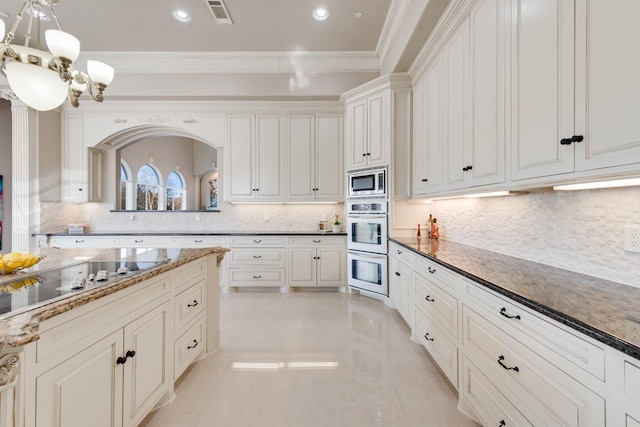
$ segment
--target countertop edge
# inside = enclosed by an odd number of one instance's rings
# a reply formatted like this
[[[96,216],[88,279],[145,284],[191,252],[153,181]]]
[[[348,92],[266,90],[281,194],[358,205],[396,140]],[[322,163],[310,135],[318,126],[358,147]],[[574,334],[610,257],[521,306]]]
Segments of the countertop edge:
[[[598,341],[630,356],[640,360],[640,347],[626,341],[614,335],[608,333],[578,320],[566,314],[553,309],[500,286],[473,275],[458,267],[447,263],[437,258],[416,250],[408,245],[389,236],[388,240],[405,248],[420,256],[443,266],[468,279],[476,283],[526,306],[527,307]]]

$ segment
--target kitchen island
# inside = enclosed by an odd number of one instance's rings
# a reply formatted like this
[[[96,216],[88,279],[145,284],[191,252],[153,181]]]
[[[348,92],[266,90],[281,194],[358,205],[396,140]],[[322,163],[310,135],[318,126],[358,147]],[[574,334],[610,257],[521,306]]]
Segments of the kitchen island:
[[[42,249],[47,257],[27,273],[0,276],[0,289],[11,294],[11,310],[0,316],[0,368],[3,372],[0,389],[0,426],[136,426],[157,404],[170,400],[173,395],[173,385],[193,361],[219,349],[219,267],[228,248],[213,247],[197,249],[131,248],[70,250]],[[33,298],[53,290],[60,291],[49,300],[34,302]],[[97,283],[91,269],[102,269],[109,279]],[[70,291],[78,282],[77,274],[86,274],[84,287]],[[51,282],[51,277],[60,277],[60,282]]]

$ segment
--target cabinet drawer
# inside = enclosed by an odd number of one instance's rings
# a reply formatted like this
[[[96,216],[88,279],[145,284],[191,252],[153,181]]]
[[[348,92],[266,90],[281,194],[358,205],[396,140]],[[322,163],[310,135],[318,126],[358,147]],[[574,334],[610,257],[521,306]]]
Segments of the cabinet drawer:
[[[446,268],[423,257],[417,257],[415,261],[415,270],[424,276],[444,287],[449,287],[454,293],[461,282],[462,278]]]
[[[175,321],[175,332],[180,333],[185,326],[193,319],[203,312],[205,307],[205,281],[201,280],[176,296],[174,301],[175,305],[174,313]]]
[[[461,392],[463,397],[472,407],[484,425],[489,426],[515,426],[520,427],[533,426],[498,389],[488,378],[465,357],[462,357],[462,388]]]
[[[465,301],[469,301],[477,312],[488,318],[499,327],[511,334],[523,333],[531,339],[527,345],[560,368],[577,376],[586,371],[601,381],[605,380],[605,362],[603,349],[564,329],[530,310],[523,307],[516,303],[493,294],[474,284],[468,284],[466,288],[466,296]]]
[[[264,246],[285,246],[288,239],[284,236],[256,236],[246,237],[248,236],[236,237],[233,236],[229,238],[229,245],[234,246],[257,246],[255,245]]]
[[[187,368],[202,352],[205,347],[204,338],[205,330],[204,332],[205,319],[203,315],[199,320],[175,341],[174,346],[174,379],[178,379],[184,372]]]
[[[452,384],[457,389],[458,387],[458,352],[457,345],[449,339],[443,331],[430,319],[426,316],[418,309],[414,309],[414,324],[412,329],[412,333],[416,340],[426,348]]]
[[[434,283],[426,279],[420,274],[414,274],[413,287],[413,300],[415,305],[421,310],[435,319],[445,331],[447,331],[456,340],[458,336],[458,300],[442,289]]]
[[[105,237],[91,237],[79,235],[80,236],[51,237],[49,243],[50,247],[69,248],[101,248],[109,246],[109,239]]]
[[[640,366],[629,362],[630,361],[624,361],[624,393],[626,400],[627,411],[633,416],[640,418]]]
[[[173,247],[183,248],[198,247],[208,247],[223,246],[227,245],[227,237],[213,236],[180,236],[176,237],[172,237],[168,239],[168,246]]]
[[[110,241],[111,245],[115,247],[167,247],[167,238],[159,236],[122,236],[120,237],[111,238]]]
[[[258,265],[281,266],[286,266],[286,252],[284,248],[238,248],[231,251],[228,255],[230,259],[229,264],[230,266],[239,265]]]
[[[467,306],[463,306],[463,342],[465,353],[471,355],[478,366],[484,366],[486,375],[501,384],[506,385],[504,395],[514,403],[533,425],[573,427],[593,427],[605,425],[604,400],[599,396],[523,345],[517,337],[510,336]]]
[[[415,261],[416,257],[411,251],[404,248],[394,243],[390,242],[388,247],[389,255],[394,257],[399,260],[405,263],[413,268]]]
[[[176,269],[171,272],[172,277],[172,281],[175,290],[179,291],[183,288],[186,288],[192,285],[196,282],[205,278],[207,268],[206,263],[206,258],[202,258],[202,259],[195,261],[189,263]]]
[[[229,285],[232,286],[285,286],[285,269],[271,269],[267,270],[263,269],[250,270],[244,269],[229,269]]]
[[[290,245],[303,246],[324,246],[328,245],[337,246],[346,246],[346,237],[342,236],[298,236],[296,237],[289,237],[288,242]]]

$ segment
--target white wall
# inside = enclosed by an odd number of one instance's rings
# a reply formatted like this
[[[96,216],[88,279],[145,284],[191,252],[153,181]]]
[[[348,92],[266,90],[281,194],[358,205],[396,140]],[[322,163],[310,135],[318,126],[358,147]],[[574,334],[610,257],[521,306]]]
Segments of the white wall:
[[[2,222],[2,253],[8,253],[11,247],[11,223],[12,205],[11,200],[12,194],[11,190],[12,166],[12,124],[11,105],[9,101],[0,98],[0,173],[3,177],[3,197]]]
[[[479,199],[459,199],[435,201],[426,212],[431,212],[438,219],[442,238],[562,268],[640,287],[640,254],[623,251],[624,229],[628,225],[640,226],[640,187],[629,187],[616,189],[567,192],[546,192],[515,196]]]

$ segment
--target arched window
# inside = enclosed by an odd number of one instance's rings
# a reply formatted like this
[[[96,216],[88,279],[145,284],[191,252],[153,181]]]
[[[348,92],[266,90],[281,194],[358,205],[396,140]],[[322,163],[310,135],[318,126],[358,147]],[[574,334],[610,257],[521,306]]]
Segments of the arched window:
[[[181,175],[177,171],[173,171],[168,175],[166,187],[166,210],[182,210],[186,208],[185,198],[186,194],[184,181]]]
[[[121,159],[121,166],[120,189],[120,209],[127,210],[131,210],[133,207],[132,188],[132,184],[131,171],[129,167],[125,161]]]
[[[139,170],[137,176],[137,193],[136,210],[158,210],[158,201],[160,182],[159,176],[155,169],[148,164],[144,164]]]

